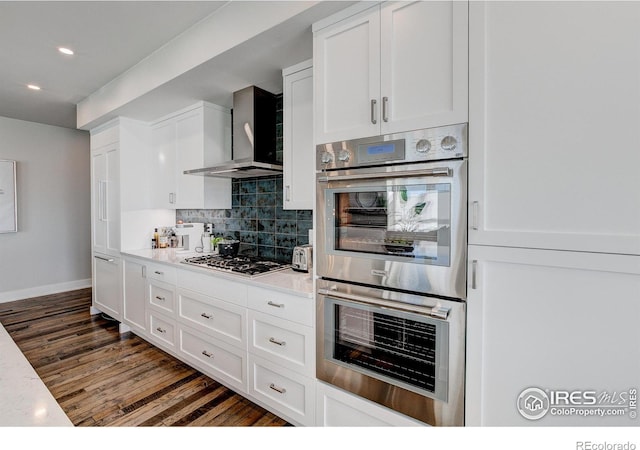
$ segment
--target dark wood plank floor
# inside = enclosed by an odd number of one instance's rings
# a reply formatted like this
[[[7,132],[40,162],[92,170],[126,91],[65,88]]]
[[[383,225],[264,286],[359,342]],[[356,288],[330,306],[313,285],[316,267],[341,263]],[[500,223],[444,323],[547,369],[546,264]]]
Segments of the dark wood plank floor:
[[[0,304],[0,321],[24,354],[74,425],[79,426],[287,426],[287,422],[246,399],[131,333],[119,334],[118,323],[100,315],[90,316],[91,289],[83,289],[75,291]]]

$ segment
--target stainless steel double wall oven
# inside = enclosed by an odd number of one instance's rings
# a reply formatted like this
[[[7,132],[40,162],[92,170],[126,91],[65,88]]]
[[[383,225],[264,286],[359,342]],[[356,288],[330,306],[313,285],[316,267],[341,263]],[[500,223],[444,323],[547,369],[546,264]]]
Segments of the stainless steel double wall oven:
[[[317,145],[317,241],[315,246],[317,270],[317,377],[322,380],[432,425],[456,426],[464,424],[464,382],[466,299],[467,163],[467,124]]]

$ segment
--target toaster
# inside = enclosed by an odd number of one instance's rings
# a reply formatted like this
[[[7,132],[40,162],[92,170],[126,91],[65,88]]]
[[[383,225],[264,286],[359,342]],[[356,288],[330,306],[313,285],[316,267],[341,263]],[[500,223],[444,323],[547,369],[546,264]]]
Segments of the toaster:
[[[312,268],[312,245],[308,244],[306,245],[298,246],[294,247],[291,266],[294,271],[303,272],[310,272]]]

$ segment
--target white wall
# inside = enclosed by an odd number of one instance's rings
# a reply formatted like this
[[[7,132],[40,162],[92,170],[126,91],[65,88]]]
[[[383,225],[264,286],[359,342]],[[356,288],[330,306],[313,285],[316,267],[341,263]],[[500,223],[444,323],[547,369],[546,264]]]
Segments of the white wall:
[[[90,171],[89,132],[81,131],[0,117],[0,159],[17,160],[18,233],[0,234],[0,302],[4,302],[83,287],[91,286],[90,209]]]

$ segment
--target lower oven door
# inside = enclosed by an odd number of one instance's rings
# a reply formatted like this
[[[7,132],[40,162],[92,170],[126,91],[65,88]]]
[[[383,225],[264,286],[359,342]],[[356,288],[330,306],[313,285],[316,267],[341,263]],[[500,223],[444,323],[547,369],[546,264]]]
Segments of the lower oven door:
[[[464,424],[464,349],[465,303],[322,280],[318,280],[317,327],[317,378],[431,425],[444,426],[460,426]]]

